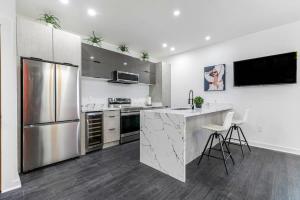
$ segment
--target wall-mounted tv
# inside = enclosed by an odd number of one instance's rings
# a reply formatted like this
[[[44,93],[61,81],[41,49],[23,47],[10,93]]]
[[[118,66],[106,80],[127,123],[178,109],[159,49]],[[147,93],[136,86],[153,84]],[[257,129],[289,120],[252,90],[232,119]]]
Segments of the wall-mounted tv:
[[[252,59],[239,61],[234,62],[234,86],[249,86],[254,85],[277,84],[291,84],[297,82],[297,52],[288,53]]]

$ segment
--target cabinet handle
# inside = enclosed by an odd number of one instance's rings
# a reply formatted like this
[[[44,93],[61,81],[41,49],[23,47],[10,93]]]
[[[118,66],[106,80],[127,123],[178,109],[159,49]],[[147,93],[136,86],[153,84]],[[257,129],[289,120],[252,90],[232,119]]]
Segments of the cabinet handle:
[[[96,63],[100,64],[102,62],[94,60],[93,62]]]
[[[112,128],[108,130],[113,131],[116,130],[114,129],[116,128]]]
[[[114,118],[116,116],[109,116],[109,118]]]
[[[42,61],[44,60],[39,58],[34,57],[30,57],[31,60]]]

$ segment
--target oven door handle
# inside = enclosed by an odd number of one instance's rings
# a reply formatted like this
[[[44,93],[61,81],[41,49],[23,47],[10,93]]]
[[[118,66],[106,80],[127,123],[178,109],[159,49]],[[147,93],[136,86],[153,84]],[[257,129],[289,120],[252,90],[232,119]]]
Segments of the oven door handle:
[[[140,112],[129,112],[127,113],[121,113],[121,116],[129,116],[136,115],[140,115]]]

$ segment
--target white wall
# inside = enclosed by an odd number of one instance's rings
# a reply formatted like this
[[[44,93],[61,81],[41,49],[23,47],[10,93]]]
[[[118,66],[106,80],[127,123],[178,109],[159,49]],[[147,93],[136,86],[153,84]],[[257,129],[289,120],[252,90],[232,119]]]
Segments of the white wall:
[[[16,22],[16,15],[15,0],[0,0],[0,15],[1,37],[1,108],[1,165],[1,191],[4,192],[21,186],[17,168],[17,97],[17,79],[16,56],[16,36],[15,32]]]
[[[187,104],[188,94],[189,89],[193,89],[196,95],[200,95],[204,97],[207,102],[232,103],[239,113],[246,108],[251,108],[251,111],[248,122],[244,127],[244,131],[250,142],[250,144],[282,151],[300,154],[300,142],[299,126],[300,120],[299,116],[300,110],[300,85],[299,81],[300,73],[298,69],[298,84],[242,87],[233,87],[233,61],[289,52],[294,51],[300,52],[300,21],[294,23],[252,34],[229,41],[201,49],[185,53],[168,58],[166,61],[172,65],[172,72],[171,76],[172,80],[172,106],[182,106]],[[226,91],[222,92],[204,92],[204,88],[203,67],[222,63],[226,63]],[[299,65],[300,59],[298,56],[298,67]]]
[[[111,97],[114,98],[120,97],[121,98],[133,98],[136,100],[141,100],[144,104],[145,100],[145,97],[149,95],[149,86],[145,84],[120,84],[110,83],[106,80],[94,78],[87,78],[87,77],[81,79],[81,87],[82,105],[86,104],[87,103],[107,103],[107,98]]]

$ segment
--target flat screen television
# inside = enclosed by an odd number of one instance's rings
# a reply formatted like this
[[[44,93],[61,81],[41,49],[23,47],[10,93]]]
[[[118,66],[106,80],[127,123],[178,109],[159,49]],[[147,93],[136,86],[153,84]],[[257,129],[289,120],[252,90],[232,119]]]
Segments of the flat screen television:
[[[252,59],[239,61],[234,62],[234,86],[249,86],[254,85],[277,84],[291,84],[297,82],[297,52],[288,53]]]

